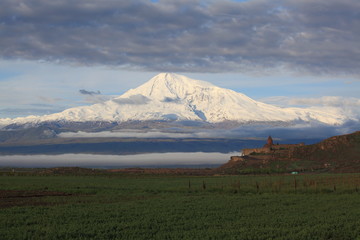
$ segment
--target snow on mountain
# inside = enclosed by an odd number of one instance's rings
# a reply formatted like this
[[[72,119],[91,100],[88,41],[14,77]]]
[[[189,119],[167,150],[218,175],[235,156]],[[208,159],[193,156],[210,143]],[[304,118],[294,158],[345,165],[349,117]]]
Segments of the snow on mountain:
[[[346,117],[339,113],[338,110],[330,109],[323,110],[319,109],[287,108],[282,108],[256,101],[240,93],[231,90],[218,87],[207,82],[191,79],[181,75],[170,73],[161,73],[151,79],[142,85],[134,89],[128,91],[122,95],[106,102],[87,106],[71,108],[59,113],[41,116],[31,116],[13,119],[0,119],[0,125],[19,124],[33,124],[50,121],[88,122],[91,121],[103,121],[118,122],[136,120],[142,121],[153,120],[183,120],[204,121],[212,123],[227,121],[249,122],[264,121],[287,121],[299,120],[310,121],[314,120],[328,124],[339,124],[345,121]]]

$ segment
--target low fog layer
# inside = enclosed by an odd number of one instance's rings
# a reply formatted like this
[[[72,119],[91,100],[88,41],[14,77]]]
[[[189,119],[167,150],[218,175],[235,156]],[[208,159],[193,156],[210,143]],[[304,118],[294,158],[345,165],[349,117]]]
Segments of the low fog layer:
[[[0,156],[0,166],[3,167],[82,167],[110,168],[135,167],[193,167],[209,165],[220,165],[227,162],[231,156],[240,154],[239,152],[226,154],[218,153],[206,153],[198,152],[196,153],[156,153],[132,155],[103,155],[81,154],[44,155],[28,155]]]
[[[354,132],[360,129],[360,123],[356,121],[349,121],[341,125],[332,126],[319,123],[307,123],[300,121],[291,127],[279,126],[270,127],[267,125],[249,125],[231,129],[194,129],[188,130],[180,129],[165,129],[159,130],[155,129],[146,131],[141,130],[125,129],[121,131],[84,132],[81,131],[77,132],[65,132],[58,134],[59,137],[70,138],[99,138],[103,137],[128,138],[239,138],[237,139],[246,138],[252,138],[254,137],[263,138],[269,135],[283,139],[324,139],[332,136],[346,134]]]

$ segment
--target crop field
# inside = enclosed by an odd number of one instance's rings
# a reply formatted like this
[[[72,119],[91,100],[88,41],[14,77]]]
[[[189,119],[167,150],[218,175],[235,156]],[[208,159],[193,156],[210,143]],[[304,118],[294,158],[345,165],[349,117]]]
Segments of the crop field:
[[[249,176],[211,176],[131,175],[113,173],[88,175],[59,175],[19,174],[8,172],[0,175],[0,239],[160,239],[293,239],[336,239],[347,240],[360,239],[360,174],[279,175]]]

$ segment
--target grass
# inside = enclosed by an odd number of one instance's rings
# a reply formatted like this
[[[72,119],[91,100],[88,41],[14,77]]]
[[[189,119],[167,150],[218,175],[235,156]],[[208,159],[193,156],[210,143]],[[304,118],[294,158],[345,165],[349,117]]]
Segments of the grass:
[[[0,190],[5,191],[61,192],[73,194],[69,196],[52,196],[0,198],[0,201],[11,200],[13,204],[10,208],[4,205],[0,210],[0,239],[260,239],[360,239],[360,195],[358,188],[360,181],[360,174],[336,175],[332,174],[287,176],[283,175],[273,176],[227,176],[205,177],[151,176],[128,176],[113,174],[101,176],[33,176],[25,175],[11,176],[0,176]]]

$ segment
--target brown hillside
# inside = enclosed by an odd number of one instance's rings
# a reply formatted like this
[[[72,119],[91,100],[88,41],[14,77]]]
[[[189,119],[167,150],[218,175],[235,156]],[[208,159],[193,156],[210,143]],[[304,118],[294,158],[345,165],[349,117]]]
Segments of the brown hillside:
[[[360,131],[350,134],[332,137],[321,142],[317,144],[306,146],[299,148],[295,148],[291,156],[291,160],[304,160],[312,162],[324,167],[330,171],[339,172],[360,172]]]
[[[217,169],[219,173],[233,174],[260,173],[288,173],[293,171],[302,172],[360,172],[360,131],[350,134],[332,137],[316,144],[304,146],[299,146],[288,148],[274,148],[269,152],[255,152],[245,156],[233,156],[230,161]]]

